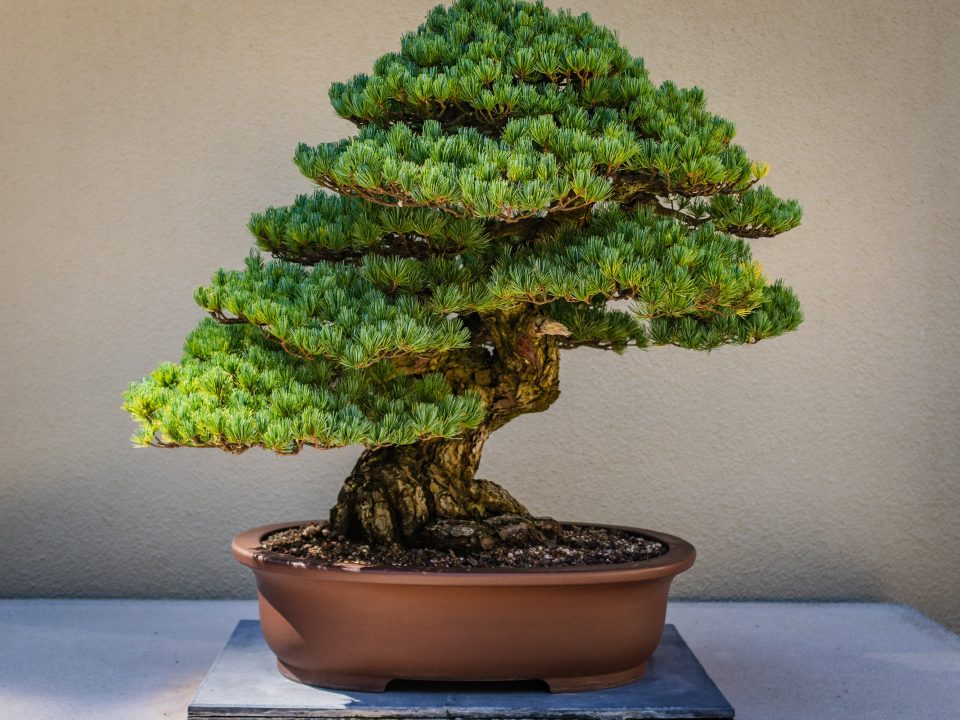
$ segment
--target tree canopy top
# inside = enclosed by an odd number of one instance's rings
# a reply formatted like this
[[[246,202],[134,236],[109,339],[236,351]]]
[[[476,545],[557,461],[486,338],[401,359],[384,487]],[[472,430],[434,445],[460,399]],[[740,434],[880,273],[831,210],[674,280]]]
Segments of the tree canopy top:
[[[398,121],[420,123],[433,118],[445,127],[473,126],[485,132],[499,132],[511,118],[547,115],[559,117],[582,110],[590,112],[607,108],[622,111],[634,103],[638,113],[648,103],[651,117],[665,104],[674,105],[670,116],[689,131],[713,118],[703,111],[703,96],[700,90],[681,91],[667,82],[660,93],[649,80],[641,58],[635,58],[619,44],[613,31],[594,23],[588,14],[574,16],[567,11],[552,11],[541,4],[507,0],[461,0],[450,7],[437,6],[418,29],[402,37],[400,51],[384,55],[375,62],[372,74],[359,74],[346,83],[334,83],[329,93],[336,112],[358,124],[386,126]]]
[[[332,86],[329,95],[336,111],[362,128],[357,136],[343,141],[299,148],[294,159],[304,174],[325,187],[375,203],[438,209],[459,216],[515,221],[548,213],[578,210],[604,200],[627,201],[659,195],[693,197],[744,192],[767,172],[765,165],[752,162],[741,147],[731,142],[736,132],[733,123],[708,111],[701,88],[681,89],[669,81],[657,86],[649,79],[642,61],[620,46],[614,34],[589,18],[515,0],[461,0],[448,8],[436,7],[418,30],[403,37],[400,52],[386,54],[376,61],[372,72]],[[796,211],[771,195],[763,196],[765,214],[787,217]]]

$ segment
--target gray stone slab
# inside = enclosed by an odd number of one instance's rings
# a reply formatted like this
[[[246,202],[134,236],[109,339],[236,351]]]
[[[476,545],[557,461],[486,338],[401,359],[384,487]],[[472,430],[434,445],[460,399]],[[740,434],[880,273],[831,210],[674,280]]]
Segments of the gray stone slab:
[[[552,694],[537,683],[393,683],[384,694],[320,689],[289,681],[278,672],[274,657],[264,641],[257,620],[241,620],[187,709],[189,720],[273,718],[364,718],[403,719],[464,718],[472,720],[627,720],[653,718],[733,718],[735,712],[692,653],[673,625],[666,625],[664,637],[644,678],[628,685],[605,690],[576,693]]]

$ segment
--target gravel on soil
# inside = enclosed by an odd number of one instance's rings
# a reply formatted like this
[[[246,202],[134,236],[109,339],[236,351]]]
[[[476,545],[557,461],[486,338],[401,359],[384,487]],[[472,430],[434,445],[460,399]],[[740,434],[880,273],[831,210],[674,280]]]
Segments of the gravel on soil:
[[[460,554],[453,551],[427,548],[409,548],[399,545],[374,546],[332,537],[324,524],[310,524],[275,532],[263,540],[260,550],[294,557],[318,564],[380,567],[431,568],[538,568],[568,566],[590,566],[637,562],[652,559],[667,552],[668,548],[660,542],[621,530],[587,526],[565,525],[556,540],[548,543],[525,546],[502,546],[493,549]]]

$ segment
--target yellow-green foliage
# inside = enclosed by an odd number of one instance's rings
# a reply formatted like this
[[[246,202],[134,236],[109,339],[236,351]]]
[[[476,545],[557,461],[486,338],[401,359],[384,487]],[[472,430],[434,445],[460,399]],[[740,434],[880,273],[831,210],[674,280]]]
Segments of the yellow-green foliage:
[[[304,444],[324,449],[359,443],[370,445],[403,444],[430,437],[454,437],[465,428],[478,426],[484,415],[479,396],[469,392],[454,397],[442,376],[430,373],[416,379],[398,374],[387,362],[356,371],[340,369],[322,360],[300,360],[280,350],[251,325],[223,325],[206,318],[187,339],[180,364],[162,363],[147,379],[131,385],[125,396],[124,408],[141,424],[142,432],[133,439],[143,445],[217,446],[236,453],[257,444],[280,453],[297,452]]]

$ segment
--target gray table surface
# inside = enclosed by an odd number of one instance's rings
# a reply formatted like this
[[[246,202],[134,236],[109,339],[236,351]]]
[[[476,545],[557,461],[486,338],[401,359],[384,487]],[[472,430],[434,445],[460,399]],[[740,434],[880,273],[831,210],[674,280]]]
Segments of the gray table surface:
[[[668,615],[737,712],[739,720],[942,720],[960,720],[960,638],[907,606],[856,603],[672,602]],[[256,603],[251,601],[0,600],[0,718],[39,720],[129,720],[184,717],[190,699],[240,618],[256,618]]]

